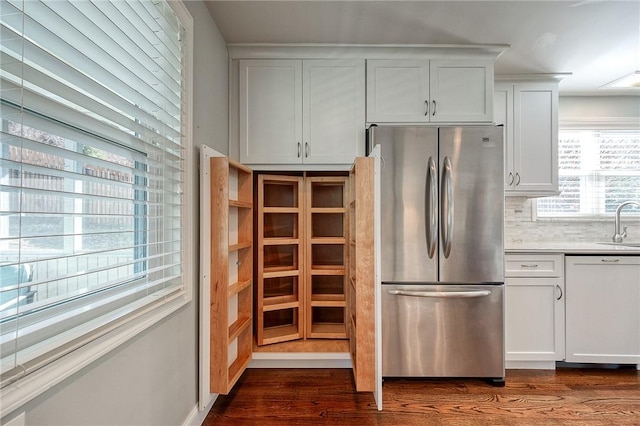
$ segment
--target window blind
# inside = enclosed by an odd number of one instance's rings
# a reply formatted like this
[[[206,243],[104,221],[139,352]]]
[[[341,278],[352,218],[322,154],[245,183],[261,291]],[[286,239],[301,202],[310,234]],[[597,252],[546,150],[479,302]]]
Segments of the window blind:
[[[103,334],[140,311],[162,303],[183,290],[183,249],[184,107],[182,27],[168,1],[32,1],[0,0],[0,122],[0,347],[2,386],[10,383]]]
[[[564,216],[587,217],[612,215],[619,204],[628,200],[640,200],[640,133],[636,130],[561,130],[559,136],[558,152],[559,158],[559,187],[562,193],[556,197],[542,198],[537,201],[538,216],[545,217]],[[630,207],[626,214],[640,213],[640,209]]]

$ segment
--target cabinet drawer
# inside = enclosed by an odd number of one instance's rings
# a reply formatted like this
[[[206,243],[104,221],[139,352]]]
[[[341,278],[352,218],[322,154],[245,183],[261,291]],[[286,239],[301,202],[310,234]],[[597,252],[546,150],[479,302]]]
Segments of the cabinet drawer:
[[[517,255],[505,255],[505,277],[559,277],[563,276],[563,254],[531,254]]]

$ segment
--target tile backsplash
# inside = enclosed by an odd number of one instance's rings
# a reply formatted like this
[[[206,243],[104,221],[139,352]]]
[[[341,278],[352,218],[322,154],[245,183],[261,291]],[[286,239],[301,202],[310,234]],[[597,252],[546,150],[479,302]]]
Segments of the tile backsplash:
[[[589,220],[567,219],[546,219],[532,220],[532,199],[521,197],[505,197],[505,245],[533,243],[547,242],[551,243],[562,242],[609,242],[614,233],[614,219]],[[628,227],[628,241],[640,242],[640,221],[625,218],[623,211],[622,224]]]

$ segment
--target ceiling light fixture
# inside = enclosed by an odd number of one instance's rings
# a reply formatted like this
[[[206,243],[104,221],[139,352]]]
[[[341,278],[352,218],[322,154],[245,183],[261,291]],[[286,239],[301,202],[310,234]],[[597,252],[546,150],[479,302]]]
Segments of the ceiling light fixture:
[[[640,70],[636,70],[636,71],[624,76],[604,85],[605,86],[600,87],[606,89],[611,88],[633,88],[640,89]]]

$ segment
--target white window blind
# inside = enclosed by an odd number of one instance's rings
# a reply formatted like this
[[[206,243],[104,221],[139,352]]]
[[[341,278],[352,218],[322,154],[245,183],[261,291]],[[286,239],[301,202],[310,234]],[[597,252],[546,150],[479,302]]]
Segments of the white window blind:
[[[2,386],[8,385],[113,329],[128,319],[177,297],[186,288],[183,279],[184,93],[182,25],[167,1],[34,1],[0,0],[0,93],[1,97],[0,182],[0,343]]]
[[[640,200],[640,132],[636,130],[581,130],[560,130],[559,135],[559,187],[562,193],[556,197],[542,198],[537,200],[537,213],[539,217],[586,217],[609,216],[615,213],[616,206],[627,200]],[[640,209],[630,206],[625,214],[640,214]]]

